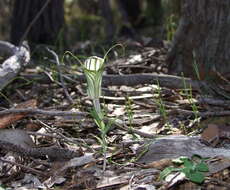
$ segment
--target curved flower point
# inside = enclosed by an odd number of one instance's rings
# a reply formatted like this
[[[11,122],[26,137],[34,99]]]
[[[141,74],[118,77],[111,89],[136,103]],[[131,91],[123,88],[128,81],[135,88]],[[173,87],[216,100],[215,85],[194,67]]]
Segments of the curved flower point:
[[[104,63],[104,59],[96,56],[92,56],[88,58],[87,58],[84,63],[85,70],[86,69],[92,71],[97,71],[101,69],[103,67]]]
[[[92,99],[94,106],[95,109],[100,118],[102,118],[103,117],[101,112],[99,98],[101,94],[101,89],[102,77],[104,66],[104,61],[105,59],[95,56],[91,56],[85,60],[83,67],[83,70],[85,74],[87,82],[88,87],[87,90],[88,96]]]

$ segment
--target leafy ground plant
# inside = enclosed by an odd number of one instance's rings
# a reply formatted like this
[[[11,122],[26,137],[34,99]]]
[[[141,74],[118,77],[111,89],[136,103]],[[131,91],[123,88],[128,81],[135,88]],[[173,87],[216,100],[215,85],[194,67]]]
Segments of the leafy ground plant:
[[[107,140],[107,132],[109,131],[111,124],[110,122],[106,123],[104,122],[105,116],[101,108],[100,103],[101,90],[102,76],[104,69],[105,65],[105,61],[109,52],[114,48],[118,46],[124,47],[119,44],[115,44],[117,45],[112,46],[105,54],[103,58],[95,56],[88,57],[83,63],[75,56],[70,52],[66,52],[72,55],[81,65],[83,71],[85,75],[87,82],[87,93],[90,99],[92,100],[93,104],[93,108],[91,111],[91,115],[93,118],[100,132],[100,137],[95,136],[95,137],[99,142],[102,147],[102,151],[104,159],[103,167],[103,171],[105,170],[106,166],[106,154],[108,145]]]
[[[132,99],[131,99],[128,97],[126,97],[125,108],[126,113],[128,118],[128,121],[129,133],[132,135],[133,139],[137,139],[139,137],[136,135],[132,132],[133,126],[134,115],[133,108],[133,103]]]
[[[162,90],[160,86],[159,81],[157,81],[157,89],[156,87],[157,98],[154,99],[154,102],[157,104],[160,114],[162,117],[165,124],[164,125],[167,129],[171,129],[171,126],[169,122],[168,121],[167,111],[163,100],[162,97]]]
[[[187,98],[189,102],[189,104],[190,104],[195,117],[195,120],[193,120],[199,124],[199,119],[200,121],[199,117],[198,112],[199,114],[198,106],[197,108],[196,102],[195,104],[193,97],[191,84],[188,89],[188,87],[187,87],[184,77],[183,77],[184,93],[183,93]]]
[[[205,177],[204,173],[209,171],[207,164],[203,161],[206,160],[198,155],[193,155],[191,159],[187,157],[181,157],[172,161],[172,162],[181,167],[173,167],[171,166],[164,169],[160,174],[160,179],[162,180],[166,178],[167,176],[173,172],[179,172],[184,173],[187,178],[191,181],[195,183],[201,184],[204,181]]]
[[[156,90],[157,94],[157,98],[154,100],[157,105],[159,109],[160,114],[163,118],[165,122],[167,119],[167,114],[164,103],[162,99],[162,95],[161,88],[158,81],[157,82],[157,86]]]

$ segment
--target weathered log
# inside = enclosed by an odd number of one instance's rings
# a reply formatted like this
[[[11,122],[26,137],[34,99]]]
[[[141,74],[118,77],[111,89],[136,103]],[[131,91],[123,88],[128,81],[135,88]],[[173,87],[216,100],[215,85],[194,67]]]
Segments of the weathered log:
[[[161,138],[156,139],[148,148],[148,152],[141,157],[139,161],[141,163],[150,163],[153,161],[155,161],[167,158],[168,159],[172,159],[177,158],[181,156],[185,156],[190,157],[194,155],[199,155],[202,157],[210,157],[223,156],[229,158],[230,158],[230,153],[229,149],[221,148],[216,148],[210,147],[205,145],[200,142],[200,137],[196,136],[192,137],[183,136],[183,135],[178,136],[174,135],[176,136],[169,136]]]
[[[134,86],[142,84],[158,84],[163,87],[173,88],[178,89],[182,89],[190,87],[190,85],[193,90],[200,90],[201,87],[206,86],[206,83],[205,83],[201,81],[191,80],[192,79],[177,76],[162,74],[130,74],[126,75],[103,75],[103,79],[102,84],[104,86],[108,86],[112,85],[119,86],[121,85]],[[37,81],[41,83],[50,83],[52,82],[50,78],[47,75],[43,74],[38,74],[40,75],[34,74],[22,74],[21,76],[29,80],[33,80]],[[64,75],[65,80],[71,83],[87,82],[84,76],[85,75]]]
[[[214,173],[216,173],[230,166],[229,157],[230,159],[230,153],[229,149],[221,148],[216,148],[210,147],[205,145],[200,142],[200,138],[197,136],[193,137],[189,137],[181,135],[179,136],[169,136],[157,139],[151,144],[150,145],[148,149],[148,152],[142,156],[139,160],[139,163],[146,164],[147,167],[151,167],[152,163],[157,162],[163,159],[174,159],[179,157],[184,156],[191,158],[194,155],[199,155],[203,158],[207,158],[207,157],[211,158],[218,157],[222,158],[221,161],[211,162],[208,163],[209,172],[205,174],[208,176]]]
[[[0,66],[0,90],[1,90],[11,82],[18,74],[23,68],[25,66],[29,63],[30,59],[30,53],[28,47],[25,46],[27,45],[23,45],[19,47],[15,46],[12,44],[8,42],[2,41],[0,41],[0,54],[5,54],[9,55],[9,58],[4,61]]]

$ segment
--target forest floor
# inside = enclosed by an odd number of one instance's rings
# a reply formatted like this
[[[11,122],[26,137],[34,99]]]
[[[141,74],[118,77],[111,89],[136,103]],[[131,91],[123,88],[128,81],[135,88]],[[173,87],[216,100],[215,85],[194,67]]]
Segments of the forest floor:
[[[131,40],[122,41],[126,49],[125,54],[118,48],[114,48],[109,55],[111,57],[106,65],[104,73],[108,77],[103,79],[102,95],[100,99],[102,109],[105,114],[104,125],[109,125],[106,138],[107,147],[104,147],[100,139],[102,134],[90,112],[93,108],[93,104],[87,95],[87,85],[82,79],[82,71],[78,62],[68,55],[64,60],[64,64],[57,65],[53,56],[47,52],[38,63],[34,63],[23,71],[16,79],[1,92],[0,106],[2,111],[11,108],[11,112],[0,117],[1,128],[14,128],[29,132],[33,139],[33,147],[26,142],[23,132],[11,131],[10,141],[19,150],[15,151],[5,151],[1,144],[0,171],[1,189],[54,189],[58,190],[91,189],[149,190],[160,189],[229,189],[229,175],[230,157],[229,153],[230,121],[230,101],[222,98],[205,95],[198,89],[188,86],[182,78],[180,84],[174,83],[177,79],[168,77],[165,62],[168,44],[163,41],[158,41],[151,39],[145,39],[145,45]],[[91,54],[92,50],[92,44],[83,43],[75,45],[73,53],[79,52]],[[179,168],[171,160],[182,156],[189,156],[186,161],[182,159]],[[177,168],[171,176],[164,175],[163,170],[170,166]],[[193,152],[201,147],[216,154],[200,154]],[[22,113],[14,112],[17,108],[30,110]],[[186,176],[181,174],[180,170],[184,164],[185,171]],[[25,144],[22,150],[18,146],[21,141]],[[0,134],[0,140],[7,138]],[[38,156],[33,152],[40,151]],[[111,74],[118,78],[110,78]],[[199,140],[193,138],[200,138],[204,143]],[[103,172],[104,163],[107,163]],[[149,81],[148,77],[155,79]],[[202,163],[204,168],[199,167]],[[189,152],[192,146],[191,155]],[[16,152],[16,155],[9,152]],[[171,167],[168,171],[173,171]]]

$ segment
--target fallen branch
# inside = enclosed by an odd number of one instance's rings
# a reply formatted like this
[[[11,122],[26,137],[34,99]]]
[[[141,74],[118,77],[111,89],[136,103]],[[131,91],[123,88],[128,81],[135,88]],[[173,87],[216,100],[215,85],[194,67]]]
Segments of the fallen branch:
[[[195,114],[200,117],[205,118],[211,117],[215,117],[230,116],[230,111],[215,111],[199,112],[195,113],[194,111],[184,110],[180,109],[176,109],[171,111],[170,110],[169,114],[176,114],[191,115],[195,115]]]
[[[207,104],[216,106],[225,107],[230,109],[230,101],[218,99],[210,98],[202,97],[198,99],[198,103],[203,104]]]
[[[54,56],[55,60],[58,70],[60,80],[62,88],[63,88],[65,95],[69,103],[69,104],[73,105],[74,103],[74,101],[70,95],[64,81],[62,72],[60,66],[61,66],[58,56],[54,51],[49,49],[49,48],[46,49]]]
[[[64,111],[50,110],[45,110],[29,108],[27,109],[11,109],[0,111],[0,116],[8,114],[17,113],[26,113],[34,115],[39,115],[39,114],[43,115],[56,116],[87,116],[88,114],[89,113],[81,112]],[[78,119],[77,117],[76,119]]]
[[[184,89],[186,84],[187,87],[190,87],[195,90],[200,90],[201,86],[206,86],[206,83],[200,81],[196,81],[189,78],[186,78],[177,76],[161,74],[132,74],[128,75],[104,75],[103,78],[102,85],[104,86],[115,85],[119,86],[121,85],[134,86],[142,84],[158,84],[163,87],[175,88],[177,89],[179,88]],[[35,80],[42,83],[49,83],[52,81],[45,74],[33,75],[23,74],[21,76],[29,80]],[[85,76],[81,75],[63,75],[64,78],[68,81],[72,83],[77,83],[86,82]]]
[[[10,55],[10,57],[3,62],[1,66],[0,64],[0,90],[1,90],[11,82],[18,74],[22,69],[23,67],[24,66],[28,64],[30,60],[30,54],[28,48],[23,45],[19,47],[17,47],[12,44],[8,42],[2,41],[0,41],[0,51],[8,55]]]
[[[133,128],[130,128],[124,124],[123,123],[121,120],[117,119],[116,119],[114,123],[116,126],[118,128],[127,132],[140,135],[141,137],[153,139],[157,137],[157,135],[154,135],[143,132]]]

